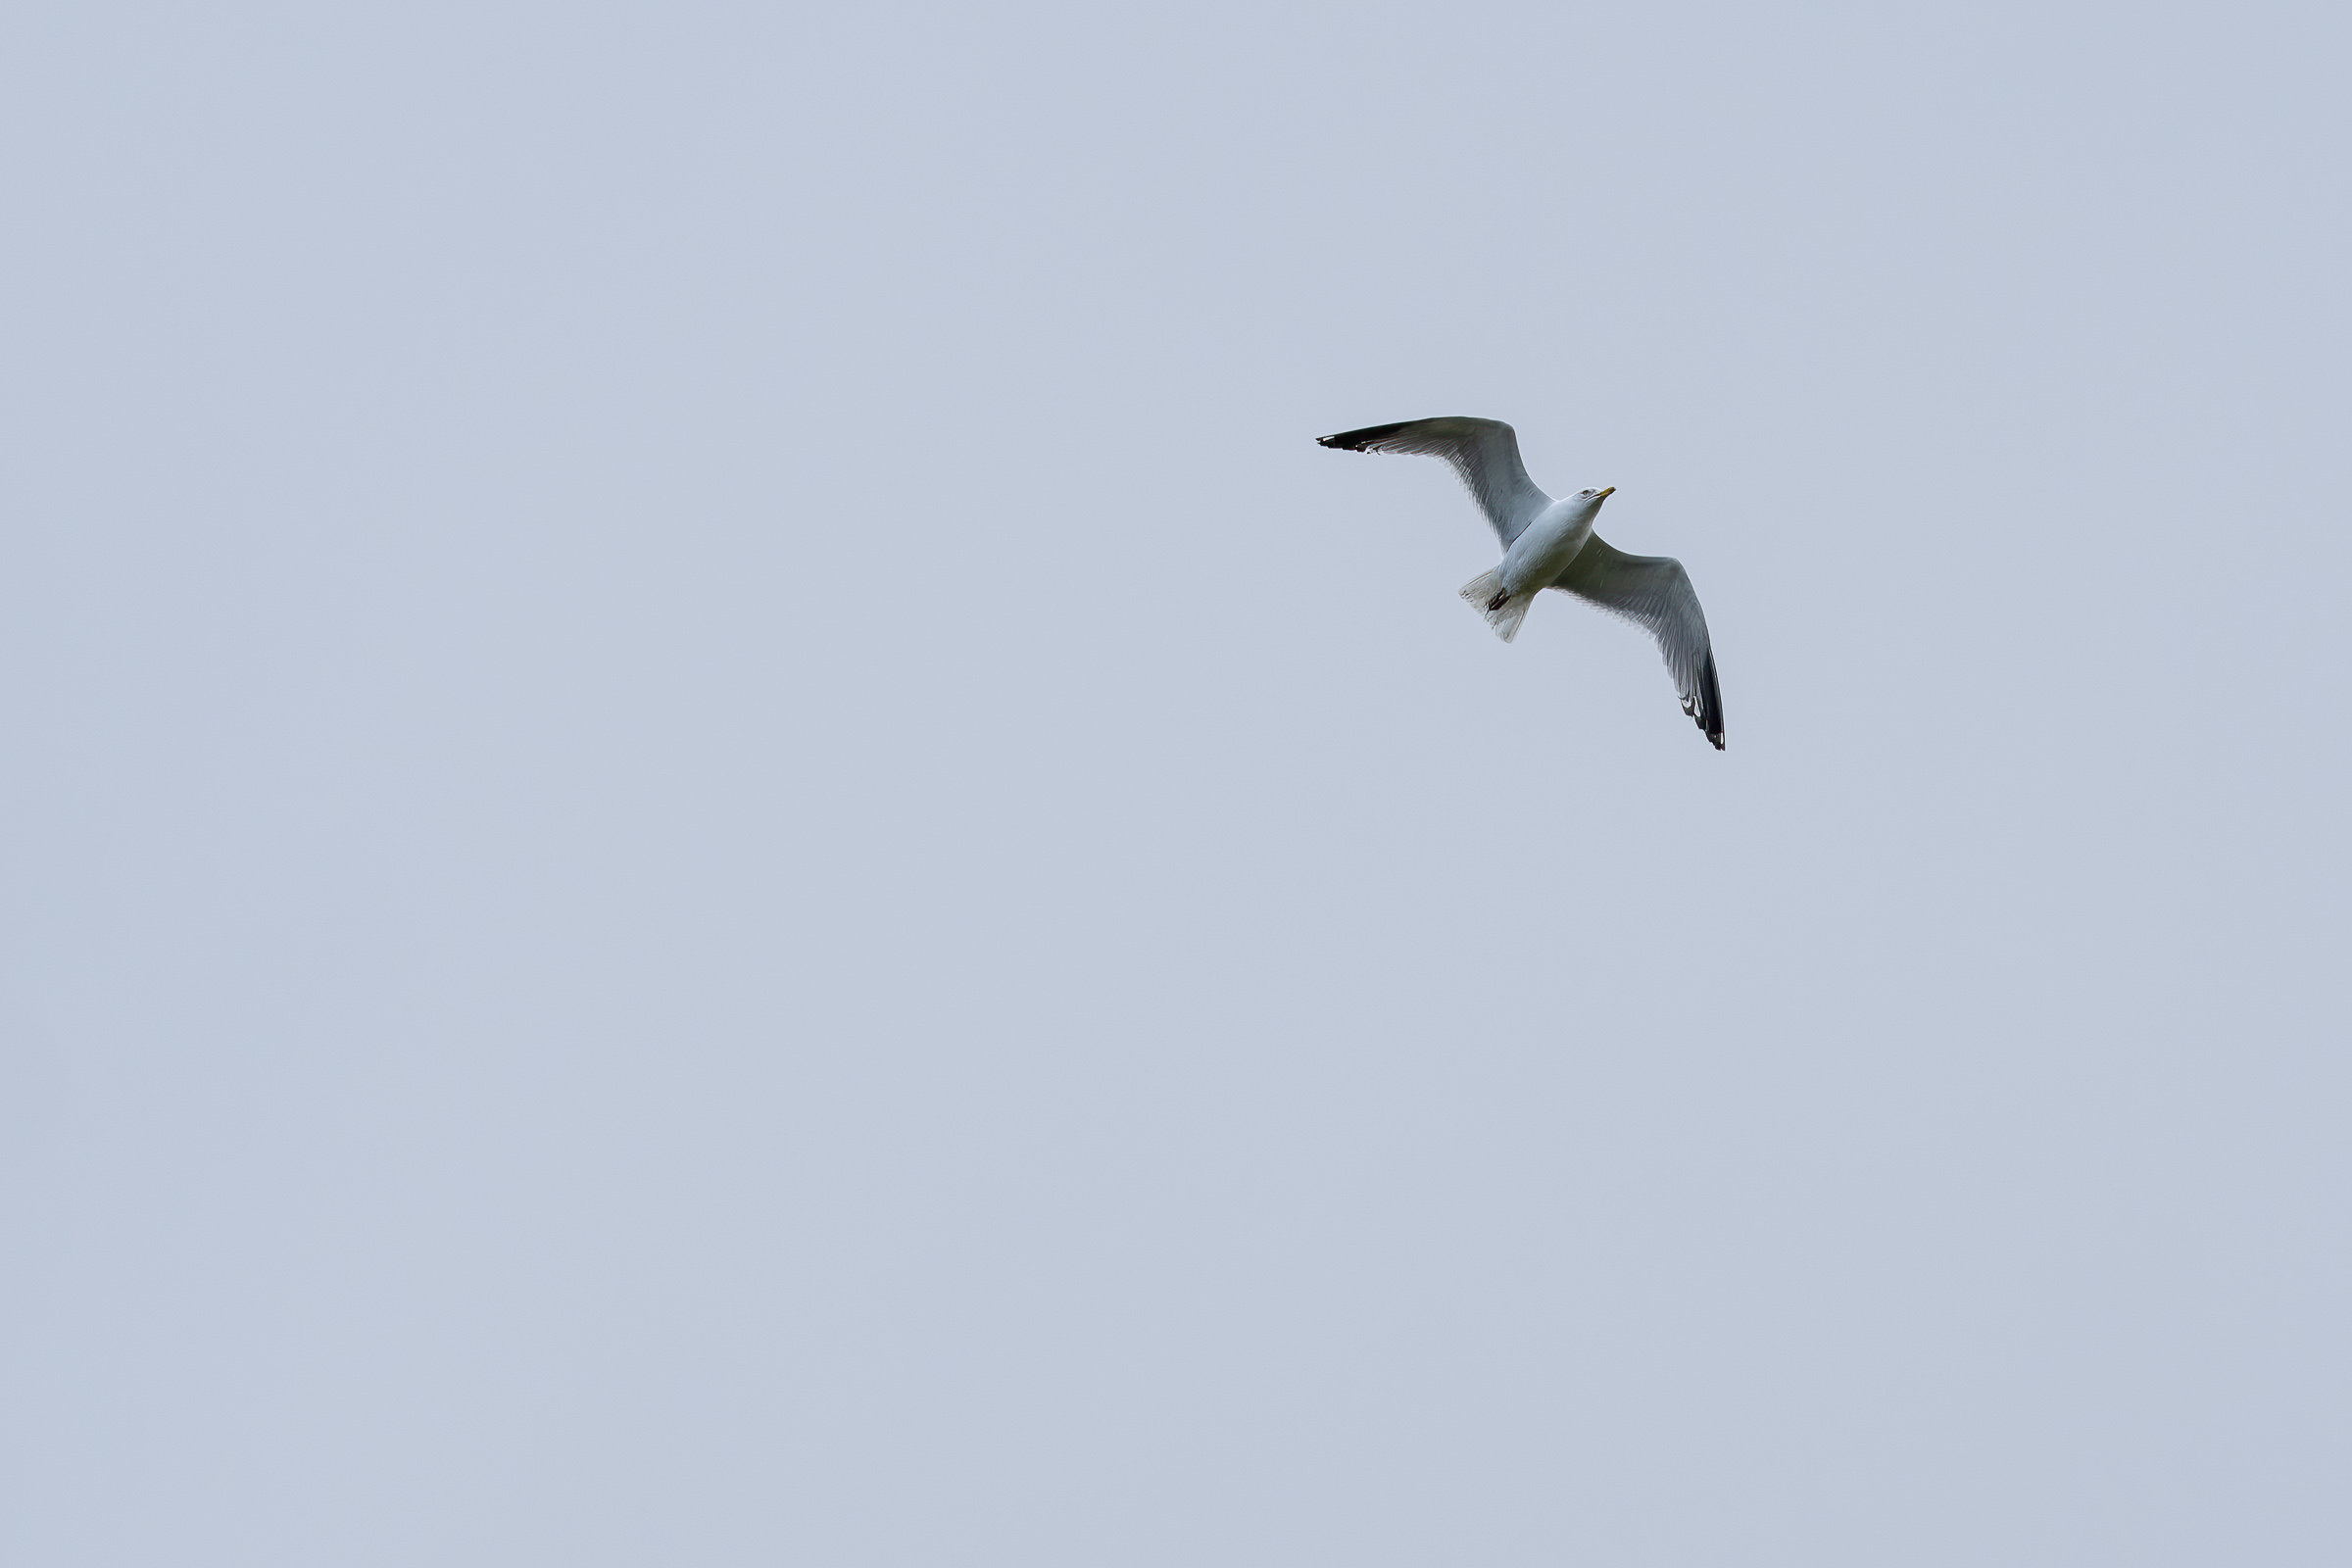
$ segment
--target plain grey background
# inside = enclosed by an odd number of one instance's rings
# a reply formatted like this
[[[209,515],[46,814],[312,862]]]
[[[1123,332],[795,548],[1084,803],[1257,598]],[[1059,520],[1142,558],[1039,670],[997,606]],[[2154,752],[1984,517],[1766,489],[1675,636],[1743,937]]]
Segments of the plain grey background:
[[[12,1564],[2332,1564],[2352,1560],[2352,1085],[2343,1019],[2347,328],[2346,27],[2324,6],[688,6],[22,4],[0,21],[2,539],[0,1555]],[[1555,595],[1505,649],[1454,596],[1495,552],[1441,466],[1318,450],[1325,431],[1446,412],[1508,417],[1547,489],[1616,483],[1605,535],[1690,564],[1720,655],[1731,750],[1708,750],[1639,634]]]

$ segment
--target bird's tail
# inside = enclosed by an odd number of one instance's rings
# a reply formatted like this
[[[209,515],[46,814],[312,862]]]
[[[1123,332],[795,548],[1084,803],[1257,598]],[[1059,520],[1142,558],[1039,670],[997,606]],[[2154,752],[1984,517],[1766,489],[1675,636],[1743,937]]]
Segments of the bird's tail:
[[[1533,601],[1534,593],[1508,594],[1503,587],[1500,566],[1467,583],[1460,591],[1462,598],[1480,610],[1497,635],[1507,644],[1513,640]]]

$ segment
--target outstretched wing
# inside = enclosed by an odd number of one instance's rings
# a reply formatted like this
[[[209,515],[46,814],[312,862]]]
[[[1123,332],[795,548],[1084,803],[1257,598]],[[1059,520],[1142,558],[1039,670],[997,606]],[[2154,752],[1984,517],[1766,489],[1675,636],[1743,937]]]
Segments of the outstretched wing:
[[[1501,421],[1468,416],[1443,416],[1370,427],[1318,438],[1321,446],[1345,450],[1427,455],[1442,458],[1451,466],[1487,516],[1506,549],[1538,514],[1551,504],[1551,498],[1532,483],[1523,466],[1513,427]]]
[[[1684,707],[1717,750],[1724,750],[1724,728],[1718,677],[1704,615],[1685,568],[1677,559],[1630,556],[1609,546],[1595,534],[1589,539],[1553,586],[1643,626],[1657,639]]]

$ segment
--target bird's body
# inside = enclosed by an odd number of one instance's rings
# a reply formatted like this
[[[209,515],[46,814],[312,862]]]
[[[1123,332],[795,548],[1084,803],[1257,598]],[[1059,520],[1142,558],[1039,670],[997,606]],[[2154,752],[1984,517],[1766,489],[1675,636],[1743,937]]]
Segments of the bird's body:
[[[1625,555],[1592,532],[1597,514],[1615,488],[1588,489],[1557,502],[1535,486],[1526,473],[1511,425],[1469,416],[1445,416],[1362,429],[1320,438],[1321,445],[1345,450],[1408,453],[1441,457],[1455,468],[1505,547],[1501,563],[1461,589],[1506,643],[1512,640],[1537,593],[1556,587],[1645,627],[1658,641],[1684,706],[1718,751],[1725,747],[1720,689],[1703,612],[1680,561]]]
[[[1536,516],[1508,546],[1497,569],[1503,589],[1512,596],[1531,595],[1555,583],[1592,536],[1602,498],[1576,498],[1555,502]]]

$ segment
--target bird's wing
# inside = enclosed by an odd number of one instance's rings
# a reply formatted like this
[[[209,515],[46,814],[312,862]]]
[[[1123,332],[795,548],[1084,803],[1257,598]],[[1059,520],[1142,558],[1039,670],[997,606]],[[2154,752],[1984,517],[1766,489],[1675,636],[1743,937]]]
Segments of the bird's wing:
[[[1553,586],[1643,626],[1656,638],[1684,707],[1717,750],[1724,749],[1724,726],[1718,677],[1704,615],[1685,568],[1677,559],[1631,556],[1612,548],[1596,535],[1591,536]]]
[[[1443,416],[1369,427],[1319,438],[1319,445],[1344,450],[1427,455],[1442,458],[1451,466],[1487,516],[1506,549],[1552,501],[1530,480],[1522,464],[1514,429],[1502,421],[1467,416]]]

